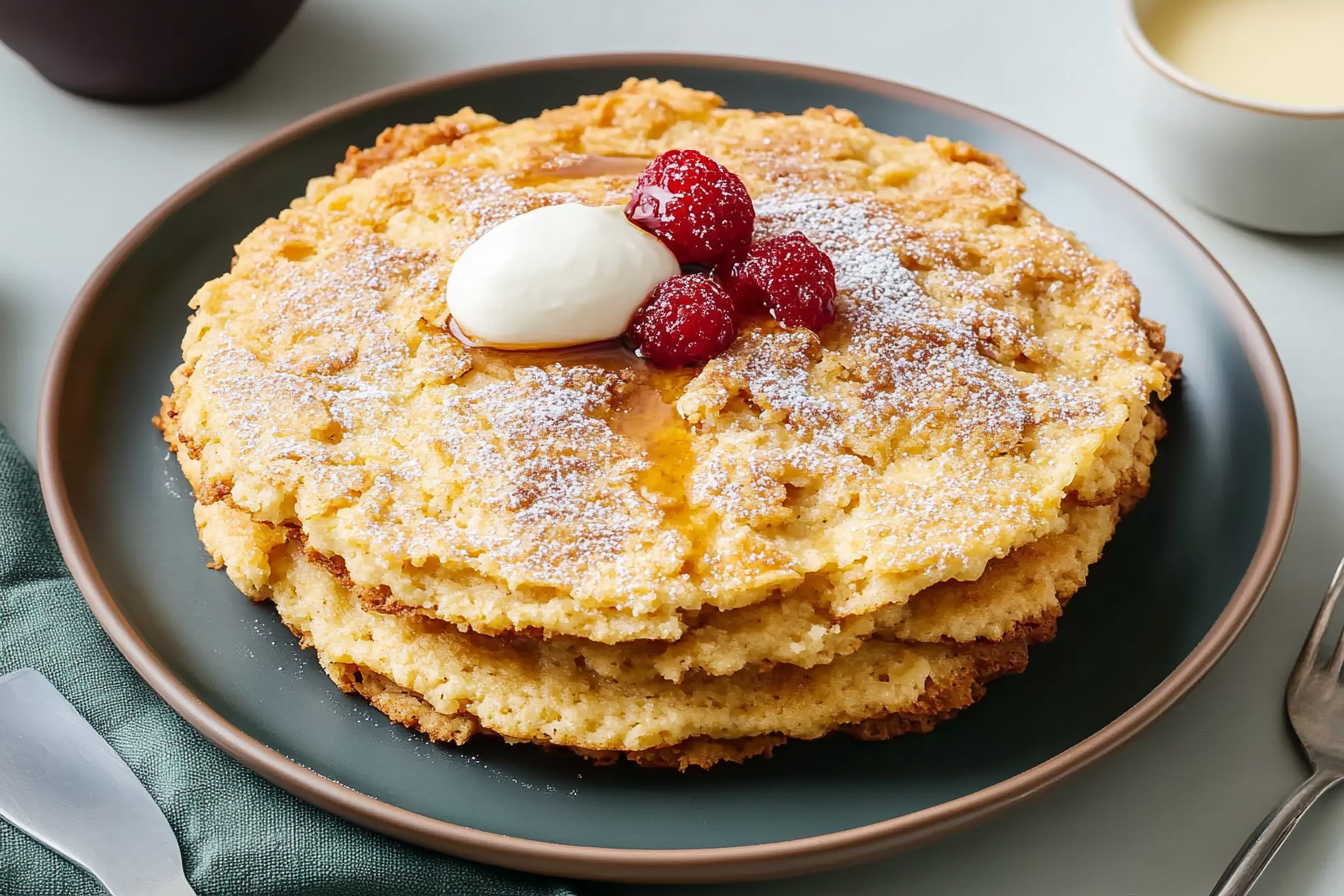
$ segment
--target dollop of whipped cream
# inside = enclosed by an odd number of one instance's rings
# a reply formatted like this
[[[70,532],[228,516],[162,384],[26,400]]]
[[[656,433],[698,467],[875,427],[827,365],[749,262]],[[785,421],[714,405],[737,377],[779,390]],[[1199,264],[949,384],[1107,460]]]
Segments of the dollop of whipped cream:
[[[463,336],[475,344],[520,349],[568,346],[615,338],[625,331],[637,309],[660,282],[681,272],[674,254],[656,237],[627,221],[622,206],[591,207],[575,203],[538,208],[503,222],[472,243],[457,260],[448,278],[445,297],[450,315]]]

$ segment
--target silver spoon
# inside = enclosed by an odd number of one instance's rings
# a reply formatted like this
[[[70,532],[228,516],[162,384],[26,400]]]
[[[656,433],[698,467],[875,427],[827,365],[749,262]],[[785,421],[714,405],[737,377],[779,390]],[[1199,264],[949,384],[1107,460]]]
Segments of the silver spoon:
[[[1305,813],[1321,795],[1344,778],[1344,685],[1340,682],[1344,667],[1344,633],[1338,641],[1327,664],[1321,648],[1335,605],[1344,589],[1344,561],[1340,562],[1289,681],[1286,698],[1289,720],[1312,766],[1312,775],[1290,794],[1264,819],[1243,846],[1213,890],[1210,896],[1245,896]]]
[[[197,896],[184,877],[180,850],[166,818],[132,772],[108,744],[43,675],[29,668],[0,677],[0,817],[91,873],[113,896]]]

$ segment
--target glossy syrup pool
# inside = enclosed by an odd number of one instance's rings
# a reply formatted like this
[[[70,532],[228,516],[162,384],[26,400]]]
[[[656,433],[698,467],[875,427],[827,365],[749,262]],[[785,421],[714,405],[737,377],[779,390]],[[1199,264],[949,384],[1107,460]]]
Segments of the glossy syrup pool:
[[[529,366],[544,367],[555,364],[592,367],[633,374],[633,385],[606,421],[613,431],[638,446],[650,463],[638,476],[638,486],[671,516],[683,516],[687,513],[686,484],[695,464],[689,427],[676,411],[675,403],[697,371],[693,369],[669,370],[653,367],[616,339],[576,346],[551,347],[547,346],[486,347],[477,344],[450,319],[449,330],[472,351],[474,365],[486,370]],[[568,180],[601,177],[636,178],[651,159],[640,157],[574,154],[550,159],[537,166],[508,175],[509,182],[515,187],[538,186]]]
[[[636,444],[651,463],[638,476],[638,485],[670,515],[686,510],[686,484],[694,465],[690,428],[676,410],[675,403],[699,370],[694,368],[664,369],[656,367],[639,357],[618,339],[575,346],[535,348],[515,350],[476,346],[464,340],[469,348],[476,368],[492,374],[511,376],[511,371],[520,367],[585,366],[630,375],[631,385],[606,420],[612,431]]]
[[[535,167],[509,175],[508,179],[514,187],[534,186],[557,181],[596,177],[618,176],[629,178],[637,177],[652,159],[638,157],[595,155],[567,155],[548,160]]]

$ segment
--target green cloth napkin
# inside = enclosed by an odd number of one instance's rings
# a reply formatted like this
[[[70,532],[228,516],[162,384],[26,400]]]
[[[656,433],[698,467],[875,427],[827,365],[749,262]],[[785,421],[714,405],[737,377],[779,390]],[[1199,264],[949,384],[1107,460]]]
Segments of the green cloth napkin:
[[[64,566],[48,522],[34,471],[0,424],[0,675],[27,666],[44,673],[120,754],[162,808],[181,845],[188,878],[201,896],[453,896],[476,894],[495,896],[575,896],[568,884],[483,866],[423,850],[360,828],[305,803],[260,778],[205,740],[149,689],[105,636]],[[0,894],[8,896],[92,896],[105,892],[90,876],[0,820]]]

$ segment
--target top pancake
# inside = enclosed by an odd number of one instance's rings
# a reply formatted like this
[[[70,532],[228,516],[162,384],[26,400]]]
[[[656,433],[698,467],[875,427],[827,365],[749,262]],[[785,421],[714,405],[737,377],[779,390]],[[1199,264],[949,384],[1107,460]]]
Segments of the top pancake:
[[[977,578],[989,560],[1064,527],[1067,495],[1098,503],[1116,497],[1104,460],[1168,386],[1159,327],[1141,320],[1132,281],[1021,201],[1022,184],[999,160],[962,143],[889,137],[863,127],[852,113],[828,108],[793,117],[724,109],[718,97],[669,82],[630,81],[616,91],[506,126],[468,109],[429,125],[394,128],[240,243],[233,271],[201,287],[166,407],[200,501],[227,500],[260,521],[300,526],[311,549],[340,559],[368,602],[430,615],[486,633],[527,628],[607,642],[677,638],[699,610],[743,607],[804,588],[827,593],[838,617],[874,612],[941,580]],[[698,371],[654,371],[619,348],[545,355],[469,350],[448,333],[443,288],[455,258],[487,228],[527,210],[556,202],[623,203],[639,167],[591,157],[651,157],[674,146],[700,149],[740,175],[757,202],[758,236],[802,230],[832,256],[838,273],[838,320],[819,335],[760,322],[746,328],[730,351]]]

